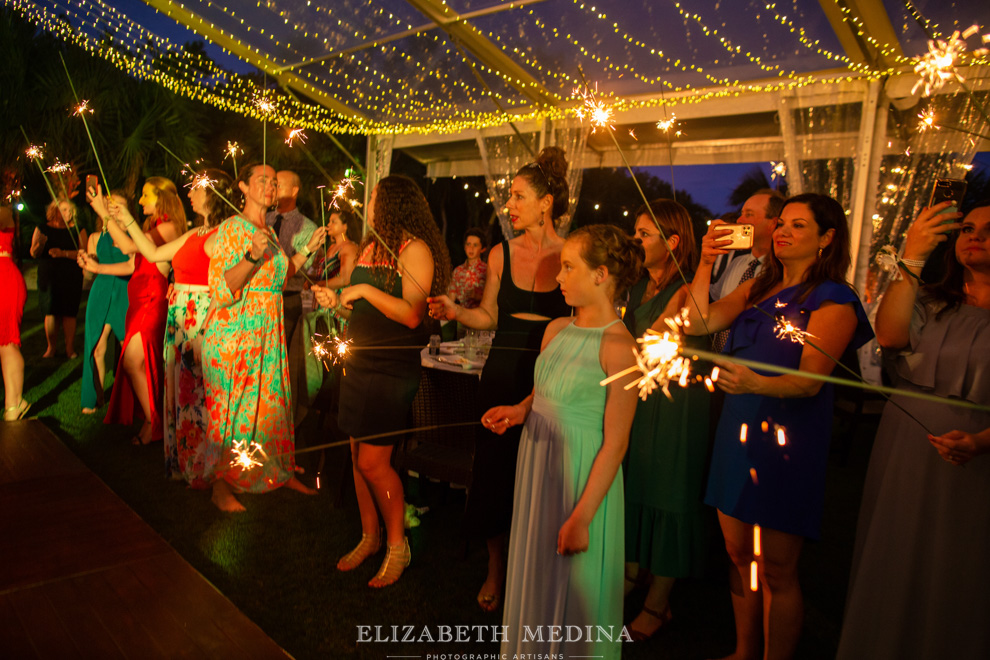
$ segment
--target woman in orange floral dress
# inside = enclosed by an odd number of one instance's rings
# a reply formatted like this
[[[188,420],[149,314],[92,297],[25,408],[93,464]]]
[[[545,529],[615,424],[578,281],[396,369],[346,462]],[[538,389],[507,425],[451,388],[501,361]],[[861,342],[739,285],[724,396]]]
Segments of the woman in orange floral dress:
[[[317,229],[307,246],[290,261],[274,242],[265,222],[265,210],[275,201],[275,172],[271,167],[255,164],[243,168],[236,185],[244,198],[243,212],[221,223],[209,269],[208,281],[214,308],[206,323],[202,362],[208,414],[208,451],[214,453],[217,467],[213,489],[213,502],[223,511],[244,511],[244,507],[233,497],[235,492],[264,493],[284,485],[309,494],[315,494],[295,477],[293,425],[289,408],[290,394],[282,308],[282,292],[285,281],[323,240],[324,229]],[[232,462],[236,450],[252,451],[260,465],[248,467]]]

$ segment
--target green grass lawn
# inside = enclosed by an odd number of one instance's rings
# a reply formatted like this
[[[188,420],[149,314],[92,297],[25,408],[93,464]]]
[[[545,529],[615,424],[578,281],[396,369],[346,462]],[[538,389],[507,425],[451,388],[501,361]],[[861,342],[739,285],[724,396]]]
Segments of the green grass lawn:
[[[359,626],[406,626],[491,626],[501,624],[500,614],[486,615],[473,602],[485,574],[487,558],[483,543],[466,545],[459,529],[465,491],[411,478],[407,480],[407,500],[430,509],[410,533],[414,561],[400,581],[390,588],[375,591],[366,586],[381,561],[381,554],[350,574],[335,571],[336,560],[358,541],[360,530],[346,450],[328,450],[321,480],[322,493],[312,498],[284,489],[260,496],[242,495],[246,514],[224,515],[211,505],[208,491],[197,491],[165,478],[161,444],[136,448],[128,443],[135,429],[102,424],[104,409],[88,417],[79,412],[81,360],[39,359],[45,345],[35,292],[30,292],[22,333],[26,365],[25,397],[34,403],[31,413],[53,430],[73,451],[172,546],[273,639],[296,658],[367,658],[434,653],[496,653],[497,644],[357,643]],[[806,600],[806,623],[799,656],[810,658],[835,657],[857,510],[872,429],[866,429],[847,466],[831,465],[822,542],[807,544],[801,563]],[[698,658],[723,656],[732,650],[734,636],[723,552],[714,522],[708,576],[678,583],[672,596],[673,623],[652,640],[624,648],[624,658]],[[315,454],[299,461],[309,469],[303,479],[312,485]],[[627,620],[635,615],[641,602],[634,596],[628,603]],[[298,440],[310,445],[331,440],[313,435]],[[76,347],[81,354],[83,307]]]

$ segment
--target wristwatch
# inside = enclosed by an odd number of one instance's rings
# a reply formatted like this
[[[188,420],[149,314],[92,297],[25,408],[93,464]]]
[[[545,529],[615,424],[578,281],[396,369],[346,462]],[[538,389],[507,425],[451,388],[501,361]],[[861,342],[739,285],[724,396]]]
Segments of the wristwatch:
[[[244,257],[245,260],[254,265],[260,262],[261,259],[255,259],[252,255],[250,249],[245,252]]]

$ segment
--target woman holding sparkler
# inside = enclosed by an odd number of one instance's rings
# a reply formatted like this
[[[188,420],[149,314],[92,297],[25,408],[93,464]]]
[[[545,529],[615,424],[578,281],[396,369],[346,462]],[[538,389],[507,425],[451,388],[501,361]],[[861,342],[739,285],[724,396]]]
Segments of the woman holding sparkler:
[[[972,617],[990,611],[990,567],[986,555],[990,538],[990,413],[895,395],[885,409],[871,455],[860,511],[849,590],[838,658],[990,658],[990,630]],[[990,200],[984,200],[959,221],[960,213],[945,213],[950,201],[923,210],[908,230],[898,278],[891,282],[880,303],[876,319],[877,338],[890,360],[897,387],[990,406]],[[945,275],[940,283],[924,286],[916,279],[937,244],[948,241]],[[909,406],[913,419],[893,403]],[[929,435],[921,423],[940,435]]]
[[[295,476],[294,443],[282,307],[284,283],[310,255],[300,253],[290,261],[282,251],[265,222],[265,212],[275,201],[275,170],[257,163],[241,168],[236,188],[243,197],[242,212],[222,222],[214,237],[213,257],[209,261],[208,284],[214,307],[206,318],[202,352],[202,367],[208,415],[206,451],[201,461],[207,466],[218,466],[213,476],[213,503],[224,512],[244,511],[233,492],[263,493],[284,486],[309,494],[317,492],[304,486]],[[235,453],[253,452],[259,449],[265,460],[256,466],[230,461]],[[324,234],[318,228],[307,247],[318,245]]]
[[[126,335],[126,314],[128,306],[127,287],[129,279],[125,276],[98,274],[91,285],[86,308],[81,398],[82,414],[92,414],[104,404],[105,359],[107,344],[111,331],[121,343]],[[113,225],[105,209],[93,207],[100,221],[101,231],[95,233],[89,237],[86,254],[100,264],[111,265],[130,261],[134,258],[122,253],[107,228]],[[112,191],[110,197],[119,207],[126,208],[128,203],[122,191]],[[90,204],[94,207],[94,200],[87,194]]]
[[[25,416],[31,404],[23,399],[24,360],[20,350],[20,329],[26,297],[26,289],[24,279],[13,258],[15,226],[11,209],[5,206],[0,206],[0,288],[5,292],[0,298],[0,362],[5,390],[4,421],[15,421]]]
[[[315,333],[323,335],[328,332],[341,340],[346,338],[347,322],[343,315],[334,315],[332,319],[327,309],[317,309],[304,315],[296,327],[296,335],[290,343],[289,353],[292,400],[295,407],[294,420],[299,426],[323,385],[326,378],[333,379],[339,377],[340,369],[327,369],[320,357],[313,352],[310,339]],[[326,223],[326,229],[330,244],[319,251],[308,272],[309,276],[321,286],[338,292],[349,284],[356,259],[364,223],[346,200],[341,200],[339,207],[334,209]],[[319,326],[324,322],[328,325],[326,329]]]
[[[549,146],[541,151],[535,162],[523,166],[514,178],[506,205],[515,231],[522,232],[519,236],[495,246],[490,250],[485,288],[480,306],[471,310],[456,304],[447,295],[430,298],[431,314],[434,318],[458,322],[469,328],[485,330],[497,329],[481,378],[478,395],[479,413],[506,400],[520,400],[532,392],[534,367],[543,334],[552,319],[568,315],[570,311],[554,279],[560,269],[560,252],[564,242],[555,232],[555,223],[568,210],[569,192],[566,176],[567,164],[563,150]],[[486,612],[494,612],[499,606],[505,581],[506,538],[511,522],[516,460],[521,429],[514,429],[501,438],[485,429],[477,431],[471,486],[464,519],[468,533],[486,538],[489,554],[488,574],[477,596],[478,605]]]
[[[333,308],[338,304],[350,309],[348,334],[353,344],[341,383],[338,425],[351,439],[355,487],[361,516],[362,538],[355,548],[339,560],[337,570],[351,571],[382,548],[379,512],[384,520],[387,548],[385,560],[368,586],[383,587],[396,582],[412,558],[404,527],[404,497],[401,479],[390,464],[393,447],[402,437],[395,432],[407,427],[412,402],[419,386],[421,372],[420,347],[426,345],[428,332],[423,323],[427,310],[427,296],[444,291],[451,272],[446,247],[424,196],[415,182],[403,176],[390,176],[381,180],[372,192],[366,215],[371,232],[364,242],[349,285],[338,297],[332,290],[314,286],[319,304]],[[361,437],[390,433],[386,438],[358,441]],[[409,347],[379,350],[374,347]]]
[[[817,538],[823,508],[824,482],[833,413],[831,385],[794,375],[769,376],[730,362],[719,362],[718,386],[727,394],[718,424],[705,502],[716,507],[732,568],[729,579],[736,626],[736,658],[792,658],[801,633],[803,606],[797,568],[804,537]],[[776,228],[769,261],[759,275],[718,301],[708,303],[709,282],[713,263],[728,242],[716,219],[703,239],[700,265],[691,286],[693,297],[687,304],[692,335],[731,328],[724,354],[829,375],[847,348],[858,348],[874,335],[856,293],[844,280],[850,262],[848,229],[842,205],[826,195],[804,194],[787,199]],[[780,317],[796,329],[782,334]]]
[[[110,210],[120,224],[110,223],[110,231],[119,244],[129,249],[136,248],[147,261],[155,263],[172,262],[175,282],[168,300],[164,346],[164,441],[166,473],[175,478],[183,479],[196,488],[208,488],[216,466],[207,464],[205,436],[207,416],[201,362],[202,329],[210,304],[207,276],[209,261],[213,254],[216,230],[225,216],[222,196],[231,196],[232,181],[226,173],[212,169],[205,172],[212,185],[194,185],[187,195],[193,210],[200,219],[199,226],[160,246],[149,240],[124,206]],[[98,187],[88,192],[99,215],[108,213]]]
[[[636,406],[636,391],[617,381],[602,387],[601,380],[634,365],[633,339],[616,314],[615,303],[642,274],[643,247],[612,225],[593,225],[573,231],[562,248],[557,279],[566,302],[575,309],[575,316],[549,322],[535,367],[534,390],[517,405],[495,407],[483,413],[482,424],[497,435],[524,424],[520,445],[513,505],[503,626],[508,631],[500,652],[509,657],[620,657],[624,635],[622,626],[624,515],[621,467]],[[579,628],[581,639],[567,643],[535,640],[523,633],[525,627],[535,630]]]
[[[638,402],[624,465],[626,525],[626,593],[639,584],[649,588],[641,613],[630,623],[629,631],[634,641],[646,640],[672,619],[668,599],[676,578],[701,576],[706,558],[707,534],[707,511],[703,503],[704,477],[708,454],[710,398],[705,388],[670,388],[671,398],[655,395]],[[640,338],[649,327],[661,332],[667,328],[663,320],[676,316],[686,303],[689,294],[681,273],[690,281],[698,262],[694,232],[688,211],[675,201],[659,199],[637,209],[634,237],[645,250],[645,275],[631,289],[624,322],[633,335]],[[684,343],[704,349],[707,337]],[[653,217],[663,229],[664,241]]]
[[[109,265],[97,263],[82,252],[79,258],[79,265],[97,274],[131,275],[128,285],[128,307],[125,325],[126,331],[105,423],[131,424],[136,407],[140,409],[145,419],[139,434],[132,439],[132,444],[145,445],[163,438],[162,407],[162,364],[164,331],[167,306],[166,300],[168,264],[154,264],[137,253],[133,261]],[[186,217],[174,183],[164,177],[149,177],[143,186],[139,203],[146,218],[141,229],[157,246],[177,238],[186,228]],[[131,240],[122,245],[123,232],[114,237],[124,254],[135,254],[138,250]],[[128,222],[137,224],[132,217]]]
[[[37,282],[39,294],[39,308],[44,317],[44,326],[47,343],[47,348],[42,358],[55,357],[56,327],[59,323],[62,327],[67,358],[75,359],[74,340],[83,281],[82,272],[76,262],[80,246],[85,246],[87,241],[86,229],[79,229],[77,223],[77,207],[71,201],[60,199],[49,204],[46,210],[46,225],[35,228],[29,254],[38,260]]]

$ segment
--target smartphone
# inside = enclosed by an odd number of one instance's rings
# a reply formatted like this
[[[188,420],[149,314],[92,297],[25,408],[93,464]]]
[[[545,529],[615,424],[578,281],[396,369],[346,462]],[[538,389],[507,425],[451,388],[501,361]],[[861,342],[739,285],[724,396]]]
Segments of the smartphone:
[[[736,250],[751,249],[753,245],[754,235],[754,225],[738,223],[739,224],[726,224],[718,225],[717,229],[723,231],[718,237],[719,240],[730,239],[732,242],[727,245],[718,245],[719,249]],[[731,230],[731,233],[724,233],[725,230]]]
[[[931,207],[945,201],[955,201],[957,205],[961,202],[965,194],[967,185],[966,181],[959,179],[937,178],[934,183],[930,199],[928,206]],[[955,204],[944,209],[939,213],[946,214],[953,214],[959,210]]]
[[[86,176],[86,189],[87,191],[91,190],[95,191],[98,185],[98,180],[96,175],[91,174]]]

